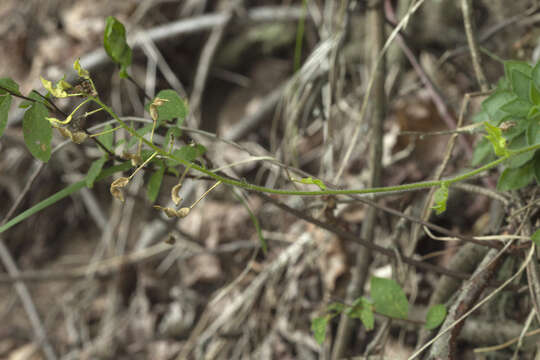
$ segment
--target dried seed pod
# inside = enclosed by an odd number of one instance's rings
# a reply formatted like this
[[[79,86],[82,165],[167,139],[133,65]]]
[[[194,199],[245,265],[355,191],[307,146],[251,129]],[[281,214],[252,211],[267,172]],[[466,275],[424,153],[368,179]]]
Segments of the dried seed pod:
[[[74,133],[72,133],[72,135],[71,139],[74,143],[79,144],[80,144],[85,141],[85,140],[88,136],[85,132],[81,131],[77,131]]]
[[[179,195],[179,191],[182,185],[182,183],[179,183],[173,187],[171,191],[171,196],[173,201],[177,206],[182,200],[182,199]]]
[[[124,202],[123,192],[122,194],[121,188],[125,187],[129,182],[129,179],[125,177],[121,177],[112,182],[112,183],[110,187],[110,192],[112,196],[123,202]]]
[[[64,127],[57,127],[58,130],[63,137],[67,138],[72,139],[72,134],[70,130]]]
[[[174,217],[178,217],[177,214],[176,210],[173,209],[168,207],[162,207],[158,205],[154,205],[153,207],[158,210],[162,211],[170,218]]]
[[[156,97],[150,105],[149,110],[151,118],[155,121],[157,121],[158,117],[158,113],[157,108],[170,100]]]
[[[175,213],[177,213],[177,217],[182,218],[186,217],[189,213],[191,208],[185,207],[180,209]]]

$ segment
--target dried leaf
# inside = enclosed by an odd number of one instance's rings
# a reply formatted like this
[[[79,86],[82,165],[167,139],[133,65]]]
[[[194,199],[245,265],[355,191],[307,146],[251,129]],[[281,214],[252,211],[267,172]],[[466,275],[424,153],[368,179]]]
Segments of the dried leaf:
[[[182,200],[182,199],[179,195],[179,191],[182,185],[182,183],[179,183],[173,187],[171,191],[171,196],[173,201],[177,206]]]
[[[121,177],[113,181],[113,182],[110,187],[110,192],[112,196],[123,202],[124,202],[123,192],[122,194],[121,188],[125,187],[129,182],[129,179],[125,177]]]

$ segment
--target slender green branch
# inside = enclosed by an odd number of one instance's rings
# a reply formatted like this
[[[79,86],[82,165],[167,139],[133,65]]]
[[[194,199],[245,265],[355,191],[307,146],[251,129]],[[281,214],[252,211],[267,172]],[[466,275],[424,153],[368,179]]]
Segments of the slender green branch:
[[[300,191],[281,189],[275,189],[261,186],[220,176],[214,172],[196,164],[174,156],[175,155],[169,154],[146,139],[129,126],[114,113],[114,111],[97,98],[91,98],[107,112],[131,134],[139,139],[162,156],[170,158],[182,164],[207,175],[225,184],[242,188],[252,191],[275,194],[297,196],[345,195],[352,195],[407,191],[428,188],[442,185],[444,183],[450,184],[471,178],[498,165],[508,159],[526,152],[540,149],[540,144],[533,145],[516,151],[512,151],[509,155],[500,158],[483,166],[466,173],[457,176],[435,181],[427,181],[394,186],[343,190],[331,189],[315,191]]]

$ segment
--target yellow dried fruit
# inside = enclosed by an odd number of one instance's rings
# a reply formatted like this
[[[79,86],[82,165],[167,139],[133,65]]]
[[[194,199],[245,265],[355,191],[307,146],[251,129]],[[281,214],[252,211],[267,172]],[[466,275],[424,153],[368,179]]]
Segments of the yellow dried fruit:
[[[177,206],[182,200],[182,199],[179,195],[179,191],[182,185],[182,183],[179,183],[173,187],[171,191],[171,196],[173,201]]]
[[[72,133],[72,135],[71,139],[74,143],[79,144],[80,144],[85,141],[88,136],[85,132],[81,131],[77,131],[74,133]]]
[[[177,212],[177,217],[182,218],[186,217],[189,213],[191,208],[185,207],[180,209]]]

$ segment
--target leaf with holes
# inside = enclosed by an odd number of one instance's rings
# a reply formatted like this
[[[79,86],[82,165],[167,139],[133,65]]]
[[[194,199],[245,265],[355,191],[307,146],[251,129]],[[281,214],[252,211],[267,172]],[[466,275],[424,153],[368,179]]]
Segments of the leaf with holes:
[[[26,145],[33,156],[41,161],[46,162],[50,159],[51,153],[52,128],[50,122],[46,120],[48,113],[47,109],[42,103],[34,103],[25,113],[23,119],[23,130],[24,140]]]

